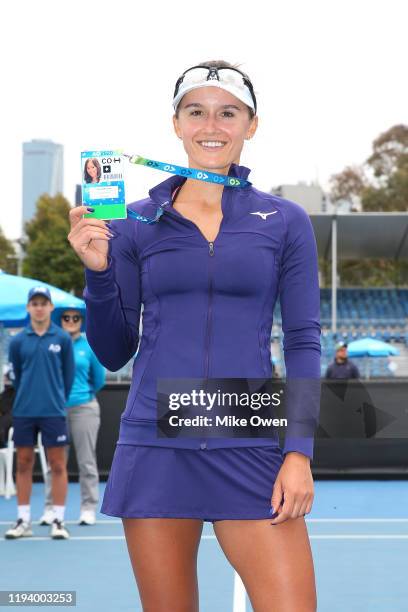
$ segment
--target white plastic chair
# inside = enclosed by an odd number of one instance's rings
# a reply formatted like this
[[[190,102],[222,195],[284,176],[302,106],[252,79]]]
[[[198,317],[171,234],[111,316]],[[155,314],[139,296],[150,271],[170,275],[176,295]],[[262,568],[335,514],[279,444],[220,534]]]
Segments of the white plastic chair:
[[[7,447],[0,449],[0,495],[5,497],[6,493],[6,485],[7,463],[7,455],[8,451]],[[12,482],[12,486],[11,488],[10,495],[15,495],[16,491],[15,490],[14,482]]]
[[[13,479],[13,464],[15,448],[13,437],[13,427],[10,427],[8,435],[8,446],[4,449],[0,449],[0,495],[4,495],[5,499],[9,499],[11,496],[16,494],[15,485]],[[37,439],[37,443],[33,451],[39,455],[42,472],[44,483],[46,482],[48,466],[44,449],[42,443],[41,432],[38,432]]]

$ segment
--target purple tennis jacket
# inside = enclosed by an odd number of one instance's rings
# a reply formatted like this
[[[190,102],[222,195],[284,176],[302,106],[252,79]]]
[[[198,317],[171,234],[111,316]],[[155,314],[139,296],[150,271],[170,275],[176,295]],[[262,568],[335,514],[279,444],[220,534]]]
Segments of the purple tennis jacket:
[[[162,438],[157,435],[156,386],[158,378],[270,378],[272,374],[270,343],[274,306],[279,297],[281,309],[286,378],[320,379],[320,297],[317,249],[311,221],[306,211],[297,203],[257,190],[250,184],[244,188],[224,187],[221,204],[223,216],[219,232],[214,242],[208,242],[197,226],[173,208],[172,194],[185,181],[184,177],[172,176],[150,190],[149,197],[129,205],[130,209],[152,219],[159,205],[164,206],[164,212],[157,222],[148,224],[131,218],[112,221],[115,237],[109,241],[108,268],[100,273],[85,268],[86,333],[89,343],[101,363],[112,372],[120,369],[135,355],[131,385],[125,409],[121,417],[118,443],[193,449],[208,449],[236,447],[279,446],[279,438]],[[314,437],[292,437],[287,431],[282,452],[297,451],[313,459]],[[232,163],[228,175],[247,179],[250,169]],[[310,407],[305,396],[305,411],[310,419]],[[139,329],[142,302],[143,306],[141,339]],[[318,410],[314,409],[313,418],[318,424]]]

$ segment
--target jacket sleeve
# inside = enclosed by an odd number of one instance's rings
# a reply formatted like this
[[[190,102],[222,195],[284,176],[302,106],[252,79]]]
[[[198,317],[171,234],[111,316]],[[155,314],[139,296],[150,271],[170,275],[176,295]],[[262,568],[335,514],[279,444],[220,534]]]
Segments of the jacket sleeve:
[[[105,382],[105,369],[100,363],[95,355],[91,349],[90,354],[90,382],[93,392],[96,393],[104,386]]]
[[[116,236],[109,241],[108,267],[105,271],[95,272],[85,268],[86,287],[83,294],[86,304],[86,337],[91,347],[101,364],[111,371],[117,371],[127,363],[135,354],[139,343],[139,325],[141,305],[140,272],[139,259],[133,234],[137,226],[137,222],[130,220],[112,221],[112,227]]]
[[[74,381],[75,371],[75,363],[73,345],[71,338],[67,333],[63,340],[62,347],[62,353],[61,357],[62,361],[62,366],[64,385],[65,395],[65,399],[68,400],[71,389]]]
[[[286,229],[282,247],[279,292],[282,320],[284,358],[286,371],[286,384],[291,383],[291,401],[286,401],[286,416],[288,423],[283,450],[283,454],[293,451],[299,452],[313,459],[314,433],[318,423],[320,409],[321,369],[320,361],[321,355],[320,296],[317,247],[312,224],[306,211],[299,205],[289,201],[284,201],[282,210],[286,224]],[[297,379],[295,384],[289,379]]]

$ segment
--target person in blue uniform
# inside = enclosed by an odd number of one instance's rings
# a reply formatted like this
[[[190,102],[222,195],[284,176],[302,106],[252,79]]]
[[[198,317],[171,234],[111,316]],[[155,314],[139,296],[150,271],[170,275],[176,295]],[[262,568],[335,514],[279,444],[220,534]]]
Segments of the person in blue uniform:
[[[12,338],[9,348],[9,361],[12,366],[16,394],[12,410],[13,438],[17,451],[17,467],[16,480],[18,504],[18,518],[16,524],[5,533],[6,539],[15,539],[32,535],[30,502],[32,483],[32,473],[34,462],[34,447],[37,442],[37,433],[41,432],[42,443],[46,450],[47,459],[51,469],[51,481],[54,516],[50,534],[53,539],[66,539],[70,537],[64,522],[65,504],[68,482],[66,464],[65,447],[69,442],[65,410],[65,404],[70,392],[74,377],[74,355],[70,335],[51,321],[51,313],[54,309],[49,288],[42,286],[35,286],[29,291],[27,309],[30,316],[30,321],[26,328]]]
[[[204,521],[211,521],[222,550],[243,581],[255,610],[316,610],[316,595],[313,562],[304,516],[312,509],[313,481],[309,463],[313,457],[313,435],[298,437],[288,430],[282,451],[276,438],[161,437],[157,435],[157,384],[160,379],[264,378],[272,376],[270,341],[274,307],[278,297],[281,305],[286,377],[320,380],[320,297],[316,241],[307,211],[295,203],[258,190],[249,183],[239,189],[173,175],[151,189],[147,198],[128,206],[129,215],[153,221],[148,224],[132,218],[106,222],[81,216],[88,210],[83,206],[70,211],[71,230],[67,239],[86,267],[87,339],[103,365],[114,372],[136,355],[131,385],[101,511],[122,518],[129,553],[144,609],[159,612],[174,610],[198,611],[197,554]],[[177,81],[173,97],[173,127],[187,154],[189,167],[246,180],[251,170],[239,164],[244,143],[254,137],[258,124],[256,96],[249,76],[224,61],[214,61],[186,70]],[[317,422],[318,410],[307,397],[296,420]],[[139,337],[139,320],[143,303],[143,332]]]
[[[99,477],[97,464],[96,449],[98,433],[100,426],[100,406],[95,394],[102,388],[105,382],[105,370],[98,360],[90,347],[85,335],[81,334],[81,328],[83,320],[83,314],[80,310],[69,308],[61,314],[61,327],[70,334],[73,343],[75,363],[75,377],[69,397],[66,404],[69,437],[74,447],[79,471],[80,495],[80,513],[78,522],[82,525],[94,525],[96,521],[96,510],[99,499]],[[48,478],[47,483],[46,504],[44,513],[40,520],[40,524],[51,524],[53,520],[52,497]],[[69,455],[69,447],[67,447],[67,460]]]

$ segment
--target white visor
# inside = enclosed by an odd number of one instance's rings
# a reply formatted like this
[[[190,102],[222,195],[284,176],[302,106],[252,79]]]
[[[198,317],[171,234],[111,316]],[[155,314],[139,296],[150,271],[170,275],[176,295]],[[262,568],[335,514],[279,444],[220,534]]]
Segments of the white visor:
[[[211,79],[207,80],[208,72],[208,68],[197,68],[186,73],[177,94],[173,100],[173,106],[175,111],[180,101],[185,94],[195,89],[203,87],[217,87],[221,89],[226,90],[252,109],[255,113],[255,105],[249,89],[243,81],[242,76],[237,72],[233,70],[229,70],[225,69],[219,72],[220,79]]]

